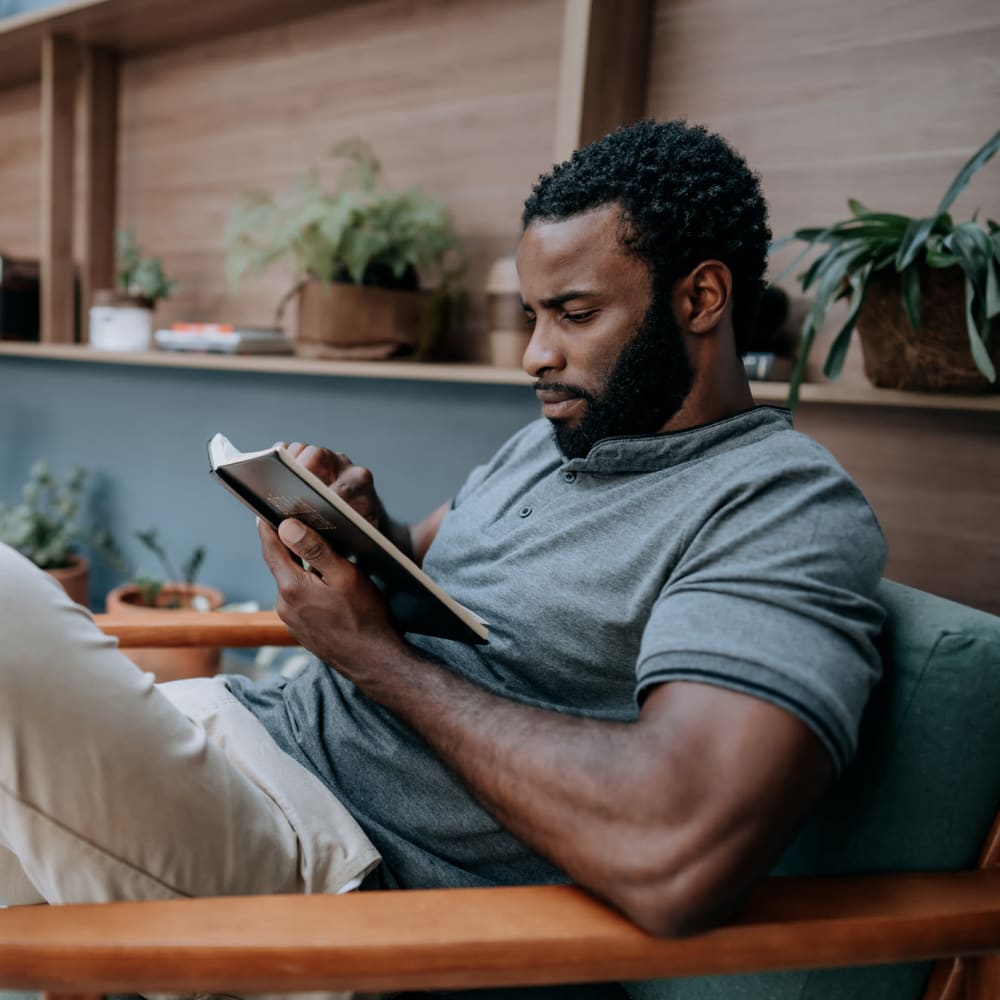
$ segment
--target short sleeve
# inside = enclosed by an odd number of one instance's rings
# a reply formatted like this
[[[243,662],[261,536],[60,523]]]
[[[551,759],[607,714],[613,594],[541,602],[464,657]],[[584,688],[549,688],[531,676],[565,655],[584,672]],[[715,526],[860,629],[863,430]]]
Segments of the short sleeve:
[[[637,666],[637,695],[640,700],[657,684],[675,680],[702,682],[757,696],[793,713],[813,731],[827,749],[839,774],[855,754],[859,719],[882,667],[874,644],[885,614],[874,598],[885,562],[885,545],[874,514],[855,484],[818,445],[768,479],[734,484],[696,532],[655,603],[643,634]]]

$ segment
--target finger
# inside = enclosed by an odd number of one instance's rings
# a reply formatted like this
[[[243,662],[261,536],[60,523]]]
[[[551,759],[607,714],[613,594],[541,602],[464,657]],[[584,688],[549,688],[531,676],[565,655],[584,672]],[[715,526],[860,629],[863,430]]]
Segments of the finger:
[[[309,446],[301,442],[293,442],[286,445],[286,449],[291,456],[298,458],[302,451],[306,449]]]
[[[325,579],[330,577],[348,563],[333,551],[326,541],[317,533],[295,518],[287,518],[279,525],[278,538],[292,552],[309,565],[310,569]]]
[[[352,466],[341,474],[332,486],[334,490],[363,516],[374,522],[380,509],[380,504],[375,491],[372,473],[369,469],[359,466]]]
[[[298,564],[275,530],[265,522],[259,519],[258,528],[263,558],[279,588],[287,588],[295,584],[301,576],[308,572]]]
[[[342,453],[315,446],[306,446],[296,457],[300,463],[330,485],[340,475],[351,466],[350,459]]]

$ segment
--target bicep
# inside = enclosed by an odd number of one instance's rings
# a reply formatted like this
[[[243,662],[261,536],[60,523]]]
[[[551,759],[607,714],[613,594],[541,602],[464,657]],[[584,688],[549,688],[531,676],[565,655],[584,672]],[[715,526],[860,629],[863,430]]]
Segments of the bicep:
[[[746,889],[771,868],[828,785],[834,772],[829,754],[812,730],[789,711],[752,695],[703,683],[677,681],[653,687],[643,705],[638,723],[654,765],[649,772],[650,794],[668,796],[667,788],[654,788],[656,771],[671,777],[669,798],[670,858],[665,862],[678,876],[693,926],[716,922],[732,907]]]

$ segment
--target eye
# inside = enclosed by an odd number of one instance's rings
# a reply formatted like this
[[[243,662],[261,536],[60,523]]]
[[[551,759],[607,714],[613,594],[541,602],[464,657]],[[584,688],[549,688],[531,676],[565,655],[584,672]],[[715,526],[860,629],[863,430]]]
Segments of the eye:
[[[590,310],[578,311],[565,313],[565,318],[570,322],[576,324],[582,324],[587,322],[593,318],[596,314],[597,310]]]
[[[536,314],[532,311],[528,310],[524,310],[524,317],[526,322],[530,327],[534,327],[536,320]]]

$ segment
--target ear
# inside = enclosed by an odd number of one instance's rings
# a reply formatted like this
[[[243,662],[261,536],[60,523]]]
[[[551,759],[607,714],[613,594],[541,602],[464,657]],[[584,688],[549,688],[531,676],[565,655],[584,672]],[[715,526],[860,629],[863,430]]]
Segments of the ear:
[[[676,283],[674,299],[675,312],[683,328],[695,335],[711,333],[721,323],[732,299],[732,276],[728,267],[718,260],[707,260],[700,263]]]

